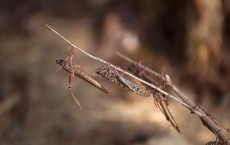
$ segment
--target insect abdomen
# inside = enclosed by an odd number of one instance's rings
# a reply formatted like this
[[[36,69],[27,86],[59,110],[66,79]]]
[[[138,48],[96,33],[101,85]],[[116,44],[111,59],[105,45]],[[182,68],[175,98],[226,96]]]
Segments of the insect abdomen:
[[[86,74],[86,73],[79,69],[77,69],[79,70],[75,72],[75,75],[84,80],[91,84],[97,88],[101,90],[106,93],[108,93],[108,91],[101,85],[95,80],[91,77]]]
[[[118,75],[114,72],[112,71],[107,67],[102,66],[97,69],[97,73],[101,75],[103,77],[116,84],[133,92],[137,94],[145,97],[150,96],[150,93],[144,90],[138,85]]]

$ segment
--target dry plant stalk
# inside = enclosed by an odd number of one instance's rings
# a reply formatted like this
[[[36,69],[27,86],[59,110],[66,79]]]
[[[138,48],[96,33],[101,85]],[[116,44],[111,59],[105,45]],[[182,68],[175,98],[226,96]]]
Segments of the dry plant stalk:
[[[51,30],[54,33],[67,42],[71,47],[75,48],[83,53],[89,57],[102,63],[106,64],[106,65],[111,67],[134,79],[139,81],[148,86],[163,94],[168,97],[174,100],[184,106],[188,108],[193,109],[185,103],[179,99],[158,88],[158,87],[143,80],[125,71],[119,67],[118,67],[114,65],[109,62],[102,59],[94,56],[81,49],[82,48],[78,47],[72,43],[62,35],[60,34],[48,25],[46,24],[47,29]],[[198,114],[200,113],[195,110],[194,109],[194,113],[198,113]]]
[[[188,105],[190,107],[187,107],[193,114],[195,110],[200,113],[196,113],[200,118],[202,123],[211,131],[223,142],[228,145],[230,145],[230,140],[227,134],[225,133],[229,132],[229,129],[224,128],[222,124],[213,117],[208,114],[204,109],[199,106],[198,106],[187,97],[177,86],[173,84],[173,82],[169,76],[168,74],[164,77],[158,73],[147,67],[141,64],[137,64],[139,67],[156,76],[162,79],[167,82],[174,92],[180,97],[182,101]],[[135,61],[124,55],[118,52],[116,52],[116,54],[127,61],[131,63],[136,63]]]
[[[226,133],[222,130],[218,124],[213,121],[210,117],[207,117],[207,113],[202,109],[196,105],[189,99],[174,85],[172,81],[168,75],[165,75],[168,77],[163,77],[159,74],[148,68],[142,65],[139,66],[143,68],[144,68],[148,71],[157,76],[161,78],[165,81],[169,83],[174,92],[180,97],[180,99],[168,93],[154,85],[147,82],[133,75],[114,65],[109,62],[102,59],[94,56],[81,49],[82,48],[78,47],[72,43],[62,35],[46,24],[46,28],[50,30],[61,38],[68,43],[71,47],[75,48],[83,53],[89,57],[102,63],[106,64],[106,65],[111,67],[134,79],[139,81],[157,91],[165,96],[170,98],[189,109],[191,112],[196,114],[204,121],[206,126],[212,130],[218,137],[221,141],[222,140],[225,144],[230,145],[230,140]],[[135,62],[134,61],[127,57],[123,55],[123,58],[127,58],[125,59],[131,62]],[[118,55],[121,56],[122,56],[122,54]]]

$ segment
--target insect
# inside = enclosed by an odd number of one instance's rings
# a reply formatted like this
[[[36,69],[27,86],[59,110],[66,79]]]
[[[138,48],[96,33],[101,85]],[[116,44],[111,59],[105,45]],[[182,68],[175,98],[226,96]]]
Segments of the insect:
[[[151,95],[151,94],[142,88],[138,85],[132,82],[121,76],[117,73],[111,70],[109,67],[105,66],[103,66],[99,67],[96,71],[96,73],[107,79],[112,82],[116,84],[133,92],[141,96],[147,97]]]
[[[151,88],[147,86],[146,87],[153,95],[154,99],[154,103],[157,108],[161,110],[161,111],[164,115],[166,117],[167,121],[169,121],[172,126],[180,133],[179,127],[178,126],[176,122],[169,109],[168,108],[168,103],[164,95],[158,92],[152,88]],[[139,65],[137,64],[132,63],[132,64],[128,66],[128,70],[134,74],[136,76],[150,83],[154,84],[154,85],[159,87],[159,88],[163,89],[164,85],[165,84],[160,84],[156,82],[150,77],[149,76],[147,72],[145,72],[145,70],[137,66]]]
[[[85,72],[82,70],[81,70],[79,65],[74,65],[72,64],[73,54],[74,48],[71,48],[71,49],[65,61],[63,58],[60,58],[56,60],[56,64],[60,65],[60,66],[59,70],[61,68],[70,73],[69,80],[69,84],[68,89],[75,101],[79,106],[81,110],[82,110],[81,106],[79,102],[76,98],[71,88],[71,82],[74,76],[76,76],[89,83],[95,87],[99,89],[105,93],[109,93],[108,92],[101,84],[91,77]]]

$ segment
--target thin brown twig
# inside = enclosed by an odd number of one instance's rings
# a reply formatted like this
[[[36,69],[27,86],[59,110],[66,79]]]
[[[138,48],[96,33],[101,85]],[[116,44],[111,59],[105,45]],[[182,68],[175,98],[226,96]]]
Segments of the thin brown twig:
[[[162,79],[164,80],[162,81],[167,81],[165,80],[167,79],[160,74],[145,66],[140,63],[138,63],[138,65],[139,67],[144,69],[154,75]],[[117,51],[116,54],[122,58],[128,61],[128,62],[135,63],[135,61],[128,57]]]
[[[202,119],[209,125],[207,126],[212,127],[212,130],[215,131],[216,134],[218,134],[219,138],[223,140],[229,145],[230,145],[230,141],[226,134],[224,134],[223,130],[222,132],[218,125],[215,124],[209,117],[205,117],[206,116],[207,116],[206,114],[201,108],[195,109],[196,105],[190,100],[174,85],[172,85],[172,87],[173,89],[182,100],[180,100],[155,86],[125,71],[119,67],[116,66],[104,60],[94,56],[81,49],[82,48],[78,47],[72,43],[62,35],[60,34],[48,25],[46,23],[46,27],[64,40],[70,45],[74,48],[76,48],[77,49],[91,58],[96,60],[109,66],[115,69],[120,71],[125,74],[135,79],[152,88],[168,97],[169,97],[181,104],[187,108],[191,110],[200,117],[204,117],[204,118]],[[162,76],[160,75],[154,74],[159,77],[160,76],[161,78],[167,81],[169,81],[164,77],[162,78]],[[150,71],[148,72],[153,72],[150,68]],[[143,67],[146,69],[149,69],[145,67]],[[172,83],[171,79],[170,82],[171,83]]]
[[[195,113],[200,116],[205,123],[206,127],[211,129],[211,131],[215,133],[218,137],[220,139],[224,141],[228,145],[230,145],[230,141],[228,136],[225,133],[211,118],[207,116],[207,114],[203,109],[199,107],[187,97],[186,96],[178,87],[174,85],[169,75],[166,75],[166,77],[162,76],[158,73],[147,67],[141,64],[138,64],[139,67],[146,70],[147,71],[156,76],[163,79],[165,81],[170,84],[170,86],[175,93],[189,106],[191,106],[187,108],[191,110],[190,111],[194,112],[194,110],[195,110],[200,113]],[[116,52],[117,55],[131,63],[135,63],[135,61],[124,55],[118,52]]]
[[[187,103],[190,107],[187,108],[189,109],[193,109],[190,111],[193,111],[196,106],[192,101],[191,102],[181,90],[180,92],[180,89],[173,84],[170,78],[167,78],[161,75],[155,71],[154,71],[151,69],[141,64],[138,64],[139,67],[146,70],[148,72],[149,72],[154,75],[169,83],[172,88],[175,92],[182,100],[182,101],[186,102],[186,105]],[[126,56],[119,52],[116,52],[117,55],[131,63],[135,63],[135,61]]]
[[[186,97],[186,95],[176,86],[165,77],[155,71],[154,71],[151,69],[141,64],[138,64],[139,67],[146,70],[147,71],[156,76],[160,78],[164,81],[168,82],[169,83],[173,85],[170,85],[176,94],[185,102],[190,106],[189,109],[194,109],[192,108],[196,107],[196,105]],[[132,63],[135,63],[135,61],[124,55],[119,52],[116,52],[117,55],[126,60]]]
[[[46,27],[54,33],[64,40],[70,45],[74,48],[75,48],[91,58],[96,60],[109,66],[123,73],[124,74],[125,74],[130,77],[137,80],[150,87],[163,94],[168,97],[169,97],[179,103],[188,108],[193,109],[181,100],[177,98],[162,90],[156,86],[145,81],[125,71],[119,67],[118,67],[114,65],[109,62],[102,59],[94,56],[81,49],[82,48],[78,47],[72,43],[62,35],[53,29],[53,28],[46,24]],[[200,113],[195,110],[194,109],[194,113],[198,114]]]

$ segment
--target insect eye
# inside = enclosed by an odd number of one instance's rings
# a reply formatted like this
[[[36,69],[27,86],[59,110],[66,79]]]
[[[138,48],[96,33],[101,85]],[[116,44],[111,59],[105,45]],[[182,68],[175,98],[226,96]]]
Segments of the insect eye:
[[[96,71],[96,72],[98,75],[101,71],[99,67]]]
[[[56,59],[56,63],[61,65],[65,64],[66,61],[62,58],[61,58],[57,60]]]
[[[58,64],[62,63],[61,62],[61,59],[57,59],[56,62]]]

